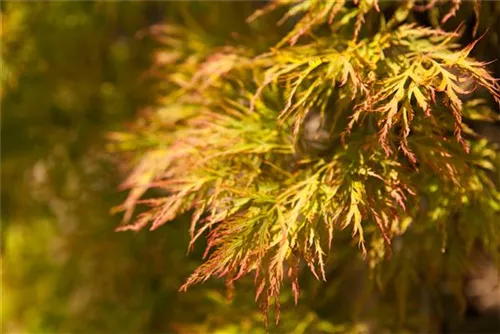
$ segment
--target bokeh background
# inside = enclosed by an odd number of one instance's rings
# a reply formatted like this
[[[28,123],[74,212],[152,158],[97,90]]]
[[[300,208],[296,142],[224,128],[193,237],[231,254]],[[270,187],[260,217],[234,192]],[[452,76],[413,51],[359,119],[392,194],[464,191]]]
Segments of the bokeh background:
[[[2,333],[120,333],[265,332],[254,297],[251,279],[239,284],[236,298],[231,305],[225,299],[224,282],[215,280],[192,288],[186,293],[178,291],[184,280],[201,263],[202,243],[191,253],[187,255],[189,217],[182,217],[155,232],[119,233],[114,231],[122,216],[110,214],[110,209],[121,203],[126,196],[117,189],[126,172],[117,168],[116,157],[107,150],[107,132],[122,130],[135,119],[141,108],[150,104],[155,98],[155,82],[143,74],[151,68],[157,43],[149,38],[139,38],[137,33],[161,22],[183,23],[204,30],[215,45],[224,43],[231,29],[245,29],[244,19],[260,4],[253,2],[219,3],[155,1],[140,2],[124,1],[2,1],[1,6],[1,109],[1,189]],[[310,295],[305,294],[299,306],[284,303],[281,332],[330,332],[347,330],[322,319],[321,310],[329,297],[314,280],[306,278],[302,286]],[[498,34],[492,34],[497,43],[479,44],[477,53],[487,59],[498,49]],[[351,263],[343,274],[354,279],[360,274]],[[267,29],[266,41],[272,42],[276,29]],[[334,312],[341,319],[345,316],[341,307]],[[207,6],[211,6],[210,15],[205,15]],[[283,297],[285,301],[292,297],[285,292]]]
[[[254,294],[251,280],[241,289],[237,311],[226,302],[223,282],[215,280],[186,293],[177,291],[186,278],[201,262],[203,243],[187,255],[189,217],[182,217],[154,233],[116,233],[115,229],[122,217],[109,211],[124,200],[126,194],[117,191],[127,172],[117,169],[116,157],[107,150],[107,133],[122,130],[136,118],[142,107],[149,105],[155,97],[155,82],[145,74],[151,67],[158,44],[150,38],[139,36],[151,25],[167,22],[191,24],[194,30],[201,23],[215,43],[222,44],[228,36],[219,32],[232,25],[245,26],[244,19],[253,11],[255,3],[224,3],[151,1],[1,1],[1,110],[1,258],[2,264],[1,319],[2,333],[108,333],[233,332],[238,333],[243,328],[264,332],[258,307],[253,301]],[[304,308],[301,317],[305,318],[309,312]],[[204,16],[208,5],[211,15]]]

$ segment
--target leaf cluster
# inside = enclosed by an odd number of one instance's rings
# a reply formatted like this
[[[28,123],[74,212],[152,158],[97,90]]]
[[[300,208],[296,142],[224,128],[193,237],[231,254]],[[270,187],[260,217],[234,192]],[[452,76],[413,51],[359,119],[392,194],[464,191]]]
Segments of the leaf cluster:
[[[316,278],[326,280],[327,255],[335,251],[331,246],[349,230],[348,242],[357,244],[377,275],[381,287],[394,277],[396,268],[411,277],[412,263],[405,258],[405,251],[395,249],[393,242],[411,236],[404,248],[430,257],[445,251],[457,259],[454,274],[465,271],[465,258],[475,240],[480,239],[489,251],[497,256],[500,240],[495,235],[500,207],[500,196],[491,177],[498,163],[498,151],[463,121],[467,119],[499,120],[482,99],[468,99],[475,89],[484,90],[500,104],[500,85],[486,69],[487,64],[469,56],[477,41],[463,47],[456,43],[461,33],[419,26],[410,22],[411,13],[419,9],[415,0],[397,4],[393,16],[386,22],[376,1],[342,2],[302,1],[274,1],[251,17],[250,21],[280,6],[288,7],[282,22],[297,15],[301,17],[285,37],[266,53],[256,55],[251,46],[206,47],[200,39],[182,37],[189,32],[177,27],[163,27],[161,61],[166,89],[158,104],[132,134],[114,134],[116,150],[137,150],[137,165],[122,186],[131,189],[127,201],[118,209],[125,210],[125,221],[130,219],[137,203],[150,208],[139,214],[134,224],[121,226],[119,230],[139,230],[148,225],[154,230],[184,212],[191,211],[191,245],[202,236],[207,240],[204,263],[191,274],[181,290],[214,277],[224,277],[229,288],[242,277],[253,272],[257,299],[266,313],[274,299],[279,321],[279,294],[285,278],[290,280],[296,303],[299,295],[299,269],[302,260]],[[327,154],[319,156],[298,150],[308,113],[315,107],[329,117],[333,144]],[[363,30],[365,17],[373,11],[368,22],[380,17],[377,31]],[[477,209],[481,214],[480,223],[469,224],[462,220]],[[460,1],[452,1],[452,8],[442,21],[447,21],[459,9]],[[379,272],[382,260],[395,252],[397,258]],[[149,189],[160,191],[162,195],[142,199]],[[336,34],[313,34],[325,25]],[[448,243],[450,235],[466,244]],[[431,2],[426,10],[438,4]],[[307,33],[307,40],[299,42]],[[427,267],[420,263],[414,267]]]

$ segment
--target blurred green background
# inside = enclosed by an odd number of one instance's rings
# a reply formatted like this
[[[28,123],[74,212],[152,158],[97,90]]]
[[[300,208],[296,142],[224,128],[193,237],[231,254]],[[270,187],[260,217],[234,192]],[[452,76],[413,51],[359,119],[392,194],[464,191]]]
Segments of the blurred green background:
[[[155,232],[119,233],[114,231],[122,216],[110,214],[110,209],[122,202],[126,194],[118,192],[118,185],[124,180],[125,172],[117,169],[114,156],[106,151],[107,133],[123,129],[136,118],[138,112],[155,98],[155,85],[145,73],[151,67],[156,43],[148,38],[138,38],[137,33],[160,21],[191,24],[195,30],[200,23],[210,32],[211,44],[223,44],[235,25],[245,26],[244,20],[254,9],[253,3],[209,3],[153,1],[2,1],[1,6],[1,82],[1,181],[1,228],[2,293],[1,321],[3,333],[110,333],[231,332],[238,333],[242,331],[264,332],[262,319],[254,299],[252,280],[242,284],[235,302],[241,305],[236,308],[226,303],[224,282],[215,280],[184,293],[177,290],[200,262],[204,245],[200,243],[191,254],[187,255],[189,217],[178,219]],[[296,308],[292,312],[301,316],[289,326],[294,326],[303,319],[309,324],[313,321],[307,308]],[[212,10],[204,16],[208,5]]]
[[[108,210],[123,201],[123,195],[118,193],[117,186],[124,176],[115,169],[111,156],[105,151],[106,133],[123,127],[148,100],[150,86],[141,74],[149,67],[153,42],[136,38],[136,33],[172,13],[172,4],[164,2],[2,2],[2,122],[1,209],[2,231],[2,333],[44,333],[67,332],[96,333],[165,332],[174,330],[175,322],[202,322],[207,312],[198,301],[208,298],[195,291],[189,294],[177,292],[178,287],[199,262],[197,255],[186,257],[188,234],[181,220],[168,225],[159,233],[114,233],[120,217],[111,215]]]
[[[260,4],[256,2],[227,2],[115,1],[2,1],[1,6],[1,112],[1,232],[2,290],[1,321],[3,333],[168,333],[219,332],[224,333],[265,332],[258,308],[254,301],[252,277],[237,285],[237,295],[232,305],[225,301],[224,282],[214,279],[185,293],[177,291],[190,273],[201,263],[203,244],[199,243],[191,254],[186,254],[189,241],[187,216],[166,225],[156,232],[118,233],[113,231],[120,222],[120,215],[110,215],[110,209],[123,201],[125,194],[116,190],[127,172],[117,169],[114,156],[106,151],[106,133],[121,130],[135,119],[141,108],[152,103],[155,97],[155,82],[143,74],[151,67],[156,43],[149,38],[137,38],[137,33],[158,22],[179,22],[210,33],[203,35],[208,45],[223,45],[233,31],[243,32],[247,29],[244,20]],[[309,275],[302,280],[301,302],[294,307],[288,287],[284,289],[280,333],[352,332],[356,330],[339,325],[348,318],[345,307],[337,307],[331,296]],[[345,281],[361,280],[358,264],[341,264],[339,273]],[[274,24],[253,41],[256,46],[262,38],[262,48],[279,38]],[[497,44],[480,43],[477,53],[485,55],[480,49],[493,45],[498,49],[498,34],[493,34]],[[352,292],[348,289],[340,289],[340,298]],[[345,298],[342,302],[356,304],[355,300]],[[322,316],[337,324],[321,320]]]

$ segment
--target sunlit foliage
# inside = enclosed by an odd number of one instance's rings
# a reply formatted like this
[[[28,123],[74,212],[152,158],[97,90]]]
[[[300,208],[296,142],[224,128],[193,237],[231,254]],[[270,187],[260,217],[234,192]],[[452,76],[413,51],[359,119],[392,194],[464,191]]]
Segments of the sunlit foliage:
[[[302,1],[274,1],[250,17],[249,22],[265,20],[265,14],[283,6],[288,10],[279,24],[299,15],[283,38],[266,52],[255,52],[251,45],[234,42],[220,48],[202,43],[202,39],[182,37],[190,30],[171,26],[155,27],[154,32],[165,42],[162,51],[163,77],[168,88],[158,101],[159,105],[131,133],[114,133],[115,149],[136,151],[136,166],[122,186],[131,192],[121,208],[129,222],[137,203],[151,208],[139,214],[133,224],[121,226],[118,230],[156,229],[184,212],[192,212],[190,248],[202,235],[207,241],[204,263],[187,279],[181,290],[214,277],[224,277],[229,290],[244,275],[253,274],[257,298],[265,314],[274,300],[278,322],[280,292],[286,277],[290,283],[297,303],[299,295],[299,268],[302,260],[317,279],[326,280],[326,264],[329,257],[349,245],[349,239],[341,237],[347,228],[361,256],[368,261],[379,285],[398,284],[399,321],[404,321],[406,297],[412,284],[419,284],[419,276],[442,268],[455,280],[465,271],[467,255],[476,239],[498,260],[500,196],[489,173],[496,170],[498,155],[496,148],[467,125],[467,119],[499,120],[491,109],[500,103],[500,85],[487,69],[487,63],[474,59],[470,54],[478,40],[464,46],[457,43],[463,32],[459,29],[448,32],[439,27],[424,27],[414,22],[412,12],[430,10],[439,4],[431,3],[424,9],[414,1],[392,3],[392,17],[383,15],[377,1],[342,2]],[[331,144],[321,155],[301,150],[308,113],[317,110],[327,121]],[[461,3],[454,0],[442,23],[456,15]],[[494,102],[471,98],[476,90],[486,92]],[[404,239],[402,249],[394,249],[394,239]],[[143,196],[150,188],[160,191],[162,195]],[[434,257],[432,264],[410,261]],[[472,221],[464,220],[472,212],[478,212]],[[405,259],[405,252],[412,252],[411,259]],[[393,266],[400,272],[394,277]]]
[[[226,1],[132,2],[96,1],[2,2],[2,123],[2,332],[91,333],[266,333],[326,333],[441,332],[443,324],[460,332],[482,332],[476,326],[468,330],[460,317],[465,306],[463,273],[469,273],[479,248],[492,257],[498,268],[499,154],[494,144],[498,109],[500,62],[489,63],[500,53],[499,33],[500,5],[491,1]],[[262,320],[262,313],[280,324],[275,328]],[[121,216],[125,220],[117,229],[139,232],[113,232]],[[472,286],[473,293],[481,293],[480,278]],[[126,193],[116,192],[120,178]],[[124,215],[109,215],[110,207]],[[486,309],[489,304],[476,299]]]

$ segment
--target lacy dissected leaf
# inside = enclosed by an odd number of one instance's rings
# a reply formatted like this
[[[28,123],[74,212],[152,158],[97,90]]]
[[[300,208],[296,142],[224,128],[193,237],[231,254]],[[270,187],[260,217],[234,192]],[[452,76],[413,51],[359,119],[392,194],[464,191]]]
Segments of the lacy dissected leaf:
[[[465,100],[477,89],[485,90],[498,104],[500,100],[500,85],[486,69],[487,64],[469,57],[476,41],[463,48],[456,43],[459,33],[407,24],[416,1],[408,1],[396,6],[394,15],[375,33],[366,33],[361,28],[368,12],[379,7],[376,1],[361,1],[351,6],[342,1],[273,1],[250,20],[281,6],[289,7],[283,21],[301,14],[299,21],[279,44],[264,54],[254,54],[251,48],[238,46],[208,47],[199,39],[184,42],[176,29],[164,38],[166,53],[159,59],[165,73],[164,95],[157,101],[161,107],[153,110],[134,131],[136,135],[114,134],[120,148],[139,152],[135,167],[122,186],[131,190],[122,208],[128,221],[137,203],[148,206],[133,223],[118,228],[124,230],[155,229],[187,211],[192,212],[190,249],[200,237],[206,238],[205,262],[188,278],[181,290],[214,277],[225,277],[228,288],[243,276],[254,274],[256,298],[266,314],[274,300],[278,322],[280,291],[285,281],[290,280],[296,303],[299,295],[299,263],[303,262],[318,280],[327,280],[327,256],[333,253],[332,243],[348,229],[350,241],[359,247],[373,270],[381,267],[382,259],[396,252],[396,260],[379,281],[394,279],[402,284],[396,295],[401,309],[398,317],[404,318],[409,286],[418,279],[413,267],[419,258],[402,264],[405,255],[398,245],[408,234],[418,239],[433,236],[415,247],[428,256],[443,249],[459,260],[467,255],[454,244],[448,246],[448,233],[455,233],[469,245],[477,238],[482,238],[491,250],[498,246],[498,238],[484,236],[494,230],[499,211],[499,196],[489,173],[497,170],[498,151],[463,120],[495,122],[499,117],[480,99]],[[310,110],[317,110],[327,120],[332,142],[322,156],[300,152],[303,128],[317,128],[307,125]],[[484,222],[480,227],[452,224],[456,213],[468,214],[479,207],[484,211]],[[350,31],[312,38],[300,45],[297,39],[327,23],[333,31],[352,22]],[[448,17],[453,16],[461,3],[455,1]]]
[[[462,98],[473,91],[477,86],[487,89],[497,102],[500,103],[500,85],[485,68],[485,64],[468,57],[474,43],[459,51],[455,51],[456,47],[452,42],[454,35],[427,29],[416,29],[411,26],[403,26],[395,32],[393,39],[388,35],[380,37],[379,41],[387,41],[387,47],[381,51],[387,53],[396,52],[395,57],[387,57],[383,63],[382,68],[390,70],[379,74],[371,87],[368,99],[357,105],[349,127],[350,129],[363,113],[376,113],[380,115],[378,122],[379,126],[379,141],[388,155],[394,151],[390,146],[389,141],[390,131],[396,126],[401,127],[400,142],[399,147],[412,163],[416,162],[417,158],[409,148],[407,140],[411,130],[411,123],[416,116],[422,122],[426,122],[425,118],[433,116],[433,112],[449,110],[454,120],[454,132],[457,139],[467,150],[468,145],[462,137]],[[445,129],[449,122],[439,125],[434,122],[436,128]],[[418,113],[414,109],[416,105]]]
[[[259,57],[263,62],[264,67],[263,80],[252,100],[251,108],[263,89],[269,84],[278,82],[284,87],[283,95],[287,98],[279,117],[284,118],[295,111],[298,116],[294,115],[297,120],[304,117],[303,111],[325,100],[321,107],[324,111],[328,101],[335,90],[344,85],[349,88],[345,91],[354,97],[359,90],[362,96],[364,85],[361,79],[360,75],[365,65],[361,60],[356,57],[356,44],[348,44],[344,41],[336,41],[337,48],[330,47],[327,39],[311,45],[297,46],[292,48],[277,50]],[[347,48],[340,52],[339,48]],[[325,83],[330,83],[326,88]]]
[[[305,35],[314,35],[314,30],[326,24],[327,24],[334,33],[341,27],[347,25],[351,26],[353,40],[357,39],[360,31],[365,22],[366,15],[373,10],[378,13],[380,10],[378,0],[361,0],[347,1],[343,0],[333,1],[329,1],[311,0],[307,1],[285,0],[274,0],[263,8],[256,11],[246,20],[250,22],[266,14],[279,8],[285,7],[289,8],[281,19],[276,23],[280,25],[287,21],[295,18],[293,27],[290,31],[276,46],[281,47],[287,43],[293,47],[301,37]],[[418,1],[410,0],[411,1],[382,2],[381,5],[385,7],[391,6],[394,7],[394,14],[387,23],[384,29],[393,28],[398,24],[405,21],[410,16],[413,11],[419,12],[432,10],[438,6],[445,6],[450,4],[449,9],[442,17],[441,22],[443,24],[451,18],[456,15],[462,4],[462,0],[439,1],[433,0],[429,1],[425,4],[419,4]],[[479,0],[474,0],[474,12],[478,20],[479,17]],[[350,4],[354,4],[354,8],[351,7]]]
[[[355,40],[364,21],[364,16],[372,9],[379,10],[377,0],[362,0],[353,2],[358,6],[353,10],[349,10],[345,8],[348,2],[343,0],[335,1],[315,1],[275,0],[262,9],[256,11],[247,21],[251,21],[277,8],[284,6],[289,6],[290,8],[278,23],[278,25],[293,17],[301,15],[301,17],[290,31],[277,45],[277,47],[283,46],[286,42],[292,46],[296,44],[300,37],[307,34],[311,34],[313,29],[326,23],[332,26],[333,29],[337,29],[341,26],[348,24],[350,21],[355,20],[354,40]]]

